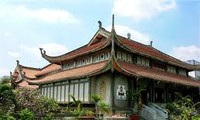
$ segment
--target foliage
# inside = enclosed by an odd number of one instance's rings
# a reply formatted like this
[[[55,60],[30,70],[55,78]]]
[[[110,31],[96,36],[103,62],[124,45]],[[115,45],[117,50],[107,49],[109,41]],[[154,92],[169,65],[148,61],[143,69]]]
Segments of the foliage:
[[[95,103],[95,110],[96,108],[95,112],[98,113],[99,110],[99,114],[107,112],[105,113],[108,113],[109,109],[109,105],[103,101],[102,100],[100,96],[96,95],[92,95],[92,99]]]
[[[190,96],[186,96],[184,97],[180,94],[179,93],[175,93],[177,97],[175,101],[170,104],[168,104],[166,108],[167,108],[170,113],[170,118],[173,120],[188,120],[192,118],[190,117],[194,115],[193,114],[197,112],[196,109],[195,105],[196,107],[199,103],[200,104],[199,102],[195,104],[193,102]]]
[[[46,116],[45,118],[44,116],[44,120],[54,120],[54,116],[53,115],[55,114],[51,113],[48,113]]]
[[[200,115],[198,116],[192,116],[192,120],[200,120]]]
[[[94,116],[94,112],[91,110],[85,110],[84,113],[86,116]]]
[[[12,115],[8,114],[0,114],[0,120],[16,120]]]
[[[20,120],[34,120],[34,116],[33,112],[32,112],[28,109],[26,108],[20,111]]]
[[[94,102],[97,103],[102,100],[100,96],[96,95],[93,95],[91,96]]]
[[[18,89],[17,89],[15,93],[16,93],[16,97],[18,104],[20,107],[18,108],[19,110],[27,108],[32,111],[33,111],[34,114],[44,114],[55,111],[54,112],[59,110],[59,107],[57,103],[52,99],[50,99],[41,95],[38,90],[28,89],[24,88],[20,88]]]
[[[80,100],[76,100],[76,99],[73,95],[69,94],[70,96],[73,100],[73,101],[71,105],[75,107],[74,111],[73,109],[73,114],[78,117],[80,117],[83,113],[84,112],[82,108],[82,102]]]
[[[0,84],[9,84],[11,81],[11,77],[9,76],[4,76],[0,78]]]
[[[141,95],[142,97],[141,93],[146,90],[145,88],[147,87],[143,84],[139,84],[141,85],[138,85],[134,91],[128,91],[127,94],[128,97],[131,101],[131,107],[134,108],[137,103],[137,112],[139,113],[141,111],[142,107],[142,102]]]
[[[100,111],[100,113],[104,112],[103,113],[105,112],[108,113],[109,111],[109,105],[103,101],[99,101],[101,102],[97,102],[99,103],[97,104]]]
[[[14,112],[14,109],[16,105],[15,95],[13,89],[10,84],[5,84],[4,82],[0,84],[0,113],[4,113],[4,114],[12,112]]]

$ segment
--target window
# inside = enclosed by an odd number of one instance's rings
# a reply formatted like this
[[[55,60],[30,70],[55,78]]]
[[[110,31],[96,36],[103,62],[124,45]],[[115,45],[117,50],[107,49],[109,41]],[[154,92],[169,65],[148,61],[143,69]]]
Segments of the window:
[[[54,86],[54,100],[58,101],[57,100],[57,86]]]
[[[176,68],[172,66],[167,66],[167,71],[172,73],[176,73]]]
[[[181,75],[186,76],[187,74],[186,75],[186,70],[184,69],[179,69],[179,75]]]
[[[137,64],[141,64],[140,65],[142,64],[142,60],[141,57],[138,56],[137,59]]]
[[[65,93],[65,101],[69,101],[69,85],[65,85],[65,90],[64,95]]]
[[[77,101],[79,98],[79,85],[78,84],[74,84],[74,96]]]
[[[42,85],[41,92],[42,90],[42,95],[45,95],[45,90],[43,86]]]
[[[93,61],[94,63],[99,62],[99,55],[95,55],[93,58]]]
[[[74,97],[74,84],[71,84],[70,87],[70,95],[73,95]],[[74,101],[73,100],[69,95],[70,99],[70,102]]]
[[[128,54],[127,57],[127,62],[133,63],[132,62],[132,58],[131,54]]]
[[[61,86],[56,87],[58,88],[57,95],[58,93],[57,97],[57,101],[60,101],[61,99]]]
[[[110,56],[110,54],[111,53],[107,52],[105,54],[105,60],[108,60]]]
[[[50,98],[53,98],[53,85],[51,85],[50,90]]]
[[[85,65],[85,60],[83,58],[81,61],[81,65]]]
[[[87,57],[86,60],[86,64],[90,64],[91,63],[90,58],[91,57]]]
[[[100,61],[106,60],[105,59],[104,53],[103,52],[100,56]]]
[[[84,90],[84,101],[89,101],[89,83],[85,83]]]
[[[62,102],[66,101],[64,100],[65,96],[65,86],[63,84],[61,87],[61,102]]]
[[[143,57],[137,56],[137,64],[144,66],[149,66],[149,59]]]
[[[117,59],[121,60],[121,52],[117,51]]]
[[[83,101],[84,100],[83,97],[84,99],[83,93],[84,95],[84,90],[83,85],[85,84],[81,83],[79,85],[79,100]]]
[[[71,80],[69,83],[69,81],[57,83],[54,84],[44,85],[41,87],[41,93],[46,96],[50,98],[55,98],[53,99],[59,102],[66,102],[73,101],[73,99],[68,95],[70,94],[74,96],[77,100],[79,100],[87,102],[89,99],[89,83],[88,79],[81,79],[79,80]]]
[[[126,53],[122,53],[122,59],[123,61],[127,61],[127,54]]]

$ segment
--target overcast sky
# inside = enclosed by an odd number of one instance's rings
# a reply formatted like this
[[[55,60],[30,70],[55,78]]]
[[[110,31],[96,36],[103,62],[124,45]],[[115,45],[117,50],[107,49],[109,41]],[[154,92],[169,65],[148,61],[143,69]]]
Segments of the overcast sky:
[[[60,55],[70,51],[88,43],[98,29],[98,20],[102,21],[103,27],[110,30],[112,14],[115,13],[115,26],[117,34],[125,36],[129,33],[131,33],[131,38],[148,45],[150,41],[153,41],[153,46],[161,51],[180,59],[184,61],[191,59],[194,59],[200,62],[200,0],[122,0],[46,0],[17,0],[18,2],[11,0],[2,0],[0,3],[0,54],[1,58],[0,67],[0,76],[9,75],[9,72],[14,70],[16,66],[16,60],[19,60],[22,65],[41,68],[49,63],[43,59],[40,54],[39,47],[43,47],[47,52],[48,55]]]

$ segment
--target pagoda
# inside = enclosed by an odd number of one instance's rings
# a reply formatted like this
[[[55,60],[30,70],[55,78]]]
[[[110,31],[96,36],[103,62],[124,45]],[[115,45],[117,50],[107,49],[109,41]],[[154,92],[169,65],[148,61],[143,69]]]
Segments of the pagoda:
[[[114,16],[112,22],[112,27],[111,32],[104,29],[101,22],[99,20],[99,28],[89,42],[89,43],[72,51],[59,56],[49,56],[43,48],[40,48],[42,57],[50,63],[50,64],[42,68],[33,68],[21,65],[17,60],[17,65],[13,73],[11,73],[13,86],[18,87],[26,87],[32,89],[37,89],[41,91],[41,94],[50,98],[54,98],[58,103],[63,104],[73,101],[69,94],[73,95],[76,99],[81,100],[85,105],[93,104],[90,97],[94,94],[100,95],[103,100],[108,103],[112,111],[121,111],[130,110],[130,101],[127,95],[127,91],[134,91],[138,85],[143,84],[146,86],[145,90],[142,94],[142,100],[144,104],[148,102],[161,103],[166,103],[174,100],[175,92],[178,92],[184,95],[190,95],[195,99],[199,99],[199,93],[200,81],[193,78],[188,75],[189,72],[195,70],[200,70],[200,65],[192,65],[184,62],[162,52],[153,47],[152,44],[146,45],[135,41],[130,38],[130,34],[126,37],[121,36],[116,33],[114,25]]]

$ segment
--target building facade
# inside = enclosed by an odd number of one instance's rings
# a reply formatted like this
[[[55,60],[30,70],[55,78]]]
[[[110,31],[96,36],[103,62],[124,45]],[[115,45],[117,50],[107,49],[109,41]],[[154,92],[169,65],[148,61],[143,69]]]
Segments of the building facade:
[[[189,75],[193,77],[198,80],[200,80],[200,70],[197,70],[189,72]],[[192,65],[200,65],[200,62],[199,62],[195,60],[189,60],[186,62]]]
[[[134,91],[139,85],[144,84],[146,87],[144,92],[142,92],[142,100],[145,105],[147,102],[162,103],[173,101],[175,96],[174,93],[179,92],[185,95],[190,95],[196,98],[196,93],[198,93],[198,89],[200,86],[200,81],[196,81],[187,74],[191,71],[200,69],[200,65],[193,65],[183,62],[164,53],[158,50],[151,45],[145,45],[125,37],[119,35],[115,32],[114,23],[114,19],[113,21],[111,33],[102,27],[101,22],[99,22],[99,28],[88,44],[70,52],[59,56],[48,56],[45,50],[41,48],[40,49],[42,57],[51,64],[40,69],[32,68],[21,65],[17,61],[17,65],[14,71],[11,75],[13,79],[12,82],[15,87],[25,87],[37,89],[41,90],[41,94],[50,98],[54,98],[59,104],[65,104],[72,101],[69,94],[73,95],[77,99],[81,100],[85,104],[93,104],[91,100],[91,95],[95,94],[100,95],[102,99],[108,103],[113,112],[120,111],[126,111],[130,110],[130,100],[127,95],[127,91]]]

